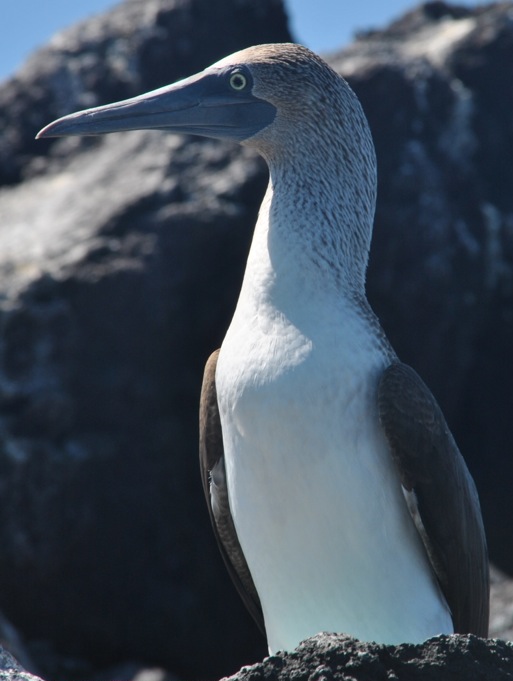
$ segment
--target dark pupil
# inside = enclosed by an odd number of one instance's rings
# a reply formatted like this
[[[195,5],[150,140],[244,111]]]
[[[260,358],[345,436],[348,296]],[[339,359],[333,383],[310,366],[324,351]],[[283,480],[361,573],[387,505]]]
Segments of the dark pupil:
[[[243,77],[239,75],[235,75],[233,78],[232,83],[233,81],[233,86],[238,89],[243,87],[245,83],[245,82]]]

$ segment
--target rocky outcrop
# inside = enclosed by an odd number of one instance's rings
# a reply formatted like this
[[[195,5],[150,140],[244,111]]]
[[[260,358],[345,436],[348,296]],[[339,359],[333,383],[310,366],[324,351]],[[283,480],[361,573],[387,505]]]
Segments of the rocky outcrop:
[[[491,572],[490,615],[490,620],[489,635],[492,639],[496,637],[510,641],[513,641],[513,579],[508,577],[500,571],[492,567]]]
[[[40,678],[33,675],[26,671],[9,652],[0,647],[0,677],[1,681],[42,681]]]
[[[140,132],[95,139],[32,140],[39,127],[65,112],[145,91],[188,74],[247,44],[289,39],[283,7],[279,0],[131,0],[58,36],[0,89],[0,293],[0,607],[26,637],[44,672],[56,667],[56,651],[98,667],[131,658],[163,666],[185,678],[214,678],[264,656],[265,646],[230,585],[209,528],[197,467],[197,408],[203,363],[222,338],[236,300],[251,232],[267,178],[264,163],[247,151],[219,142]],[[511,401],[513,321],[513,206],[512,181],[513,129],[508,105],[513,96],[513,3],[504,3],[471,11],[435,2],[421,7],[383,31],[366,34],[331,60],[357,91],[371,123],[380,165],[379,199],[369,279],[370,298],[400,356],[418,369],[440,400],[480,488],[492,556],[505,570],[513,569],[511,483],[513,478]],[[42,654],[41,639],[53,650]]]
[[[414,679],[418,681],[452,681],[459,678],[468,681],[507,681],[513,679],[513,643],[497,640],[484,640],[471,635],[440,636],[417,645],[407,644],[388,646],[361,642],[343,635],[322,633],[301,643],[295,651],[288,653],[279,652],[251,666],[245,666],[226,681],[312,681],[323,679],[338,681],[381,681],[385,679]],[[158,668],[145,668],[132,664],[124,664],[93,676],[90,681],[177,681],[175,677]],[[24,671],[9,653],[0,648],[0,678],[4,681],[43,681]]]
[[[277,42],[290,40],[283,0],[267,0],[257,3],[246,0],[209,1],[205,0],[125,0],[108,12],[80,23],[66,31],[55,35],[48,45],[39,50],[27,61],[26,65],[0,88],[0,184],[16,184],[34,169],[33,159],[42,159],[40,170],[46,170],[47,145],[36,141],[33,135],[48,121],[77,109],[85,108],[124,98],[165,85],[204,68],[227,54],[259,42]]]
[[[214,142],[136,133],[120,138],[37,144],[32,139],[40,126],[67,110],[162,85],[248,44],[289,39],[282,2],[132,0],[57,37],[0,90],[3,189],[0,198],[0,468],[0,606],[29,640],[45,639],[65,654],[104,664],[128,657],[167,665],[188,678],[213,678],[261,657],[266,647],[233,590],[215,545],[202,495],[197,459],[197,408],[204,361],[221,337],[235,301],[251,229],[266,180],[263,162],[235,147]]]
[[[445,636],[432,639],[421,645],[404,644],[397,646],[386,646],[359,642],[352,638],[331,634],[321,634],[303,642],[294,653],[274,655],[255,665],[241,669],[238,673],[230,677],[229,681],[312,681],[322,679],[337,681],[380,681],[384,679],[414,679],[418,681],[452,681],[459,678],[468,681],[504,681],[513,679],[513,644],[497,640],[483,640],[473,636]]]

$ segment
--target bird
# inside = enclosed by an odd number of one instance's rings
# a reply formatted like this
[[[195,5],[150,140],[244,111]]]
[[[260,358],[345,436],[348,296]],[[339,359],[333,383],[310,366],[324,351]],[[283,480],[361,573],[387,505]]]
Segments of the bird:
[[[361,105],[348,83],[319,56],[295,42],[251,46],[224,58],[199,73],[175,83],[129,99],[67,115],[46,126],[37,136],[93,135],[137,129],[156,129],[235,141],[258,152],[269,165],[269,183],[259,211],[237,305],[220,349],[213,353],[206,364],[200,401],[200,468],[209,513],[223,559],[244,602],[266,636],[270,652],[295,649],[302,640],[326,630],[384,644],[419,643],[437,634],[466,633],[488,636],[489,576],[486,541],[477,490],[436,399],[415,370],[398,359],[367,299],[365,285],[377,194],[376,156],[369,126]]]

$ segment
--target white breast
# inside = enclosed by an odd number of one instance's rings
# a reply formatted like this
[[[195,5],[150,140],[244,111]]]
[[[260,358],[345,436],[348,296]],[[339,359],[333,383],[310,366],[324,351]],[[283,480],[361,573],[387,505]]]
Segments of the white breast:
[[[367,326],[351,307],[336,306],[299,312],[294,324],[273,307],[242,300],[223,344],[217,368],[216,379],[223,432],[230,504],[237,532],[262,603],[270,651],[295,648],[301,640],[320,631],[344,632],[362,639],[390,643],[421,641],[440,632],[452,632],[452,620],[432,573],[423,546],[412,523],[378,418],[376,402],[377,378],[388,361]]]

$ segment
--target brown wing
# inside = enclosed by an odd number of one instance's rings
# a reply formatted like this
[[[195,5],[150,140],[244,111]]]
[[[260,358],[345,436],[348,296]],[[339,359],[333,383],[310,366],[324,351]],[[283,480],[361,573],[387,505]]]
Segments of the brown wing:
[[[214,532],[223,558],[229,573],[245,604],[261,629],[265,633],[263,615],[258,595],[236,533],[230,509],[226,481],[222,432],[216,392],[215,375],[219,349],[210,356],[205,368],[200,404],[200,464],[203,487]]]
[[[434,397],[415,371],[406,365],[398,362],[391,365],[385,370],[380,380],[378,395],[380,420],[392,449],[392,454],[399,471],[402,485],[415,496],[420,523],[416,523],[452,614],[455,631],[461,633],[472,633],[485,637],[488,632],[489,606],[489,569],[486,542],[477,492],[473,481]]]

